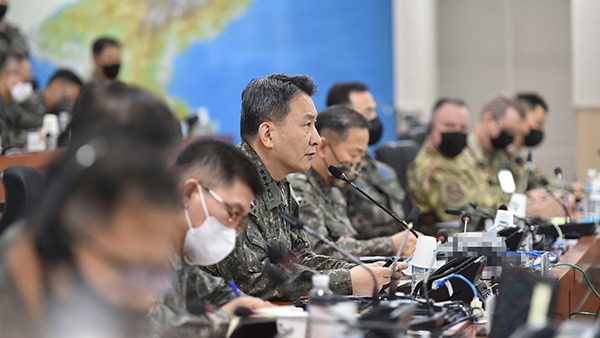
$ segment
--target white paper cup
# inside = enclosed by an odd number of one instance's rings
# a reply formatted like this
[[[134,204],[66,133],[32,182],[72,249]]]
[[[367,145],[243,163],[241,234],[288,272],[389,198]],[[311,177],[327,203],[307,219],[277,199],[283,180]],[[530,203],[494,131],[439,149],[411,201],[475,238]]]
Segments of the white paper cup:
[[[513,212],[514,215],[521,218],[525,218],[526,214],[527,196],[523,194],[517,193],[513,193],[509,202],[508,210]]]
[[[494,220],[494,227],[499,231],[505,229],[514,225],[514,216],[512,211],[506,210],[498,210],[496,214],[496,216]]]
[[[303,311],[285,311],[287,312],[276,313],[276,323],[277,327],[278,335],[293,338],[305,338],[307,330],[307,321],[308,313]]]
[[[435,262],[434,258],[436,255],[437,246],[436,239],[430,236],[420,235],[417,240],[416,246],[411,263],[411,265],[421,268],[431,268],[432,261]]]

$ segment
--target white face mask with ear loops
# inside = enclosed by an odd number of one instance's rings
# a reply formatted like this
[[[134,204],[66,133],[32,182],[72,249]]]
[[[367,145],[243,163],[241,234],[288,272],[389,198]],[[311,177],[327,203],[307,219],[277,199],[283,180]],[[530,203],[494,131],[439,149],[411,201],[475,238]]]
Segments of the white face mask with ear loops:
[[[197,187],[199,191],[202,204],[206,217],[202,225],[197,228],[193,228],[187,207],[184,211],[189,228],[186,234],[184,244],[184,254],[196,264],[203,266],[213,265],[219,262],[229,255],[235,247],[236,239],[236,230],[225,226],[218,220],[214,217],[209,215],[203,194],[202,188],[198,185]]]
[[[23,102],[30,97],[33,93],[33,87],[31,83],[29,82],[18,82],[11,90],[11,95],[14,101],[19,104]]]

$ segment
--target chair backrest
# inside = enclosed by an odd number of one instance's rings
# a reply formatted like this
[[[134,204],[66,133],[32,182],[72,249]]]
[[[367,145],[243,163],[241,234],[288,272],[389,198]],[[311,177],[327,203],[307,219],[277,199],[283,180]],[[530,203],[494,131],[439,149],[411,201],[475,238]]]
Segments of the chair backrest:
[[[385,143],[378,147],[375,151],[377,159],[393,167],[396,171],[400,183],[403,189],[407,192],[407,182],[406,175],[407,165],[414,160],[420,148],[420,144],[414,140],[408,139],[404,140],[393,141]],[[407,196],[404,202],[404,208],[407,213],[413,208]]]
[[[21,217],[28,215],[34,209],[43,189],[44,182],[44,178],[40,172],[34,168],[23,166],[12,166],[5,169],[2,173],[2,181],[5,193],[5,200],[4,207],[0,221],[0,234],[16,220]]]

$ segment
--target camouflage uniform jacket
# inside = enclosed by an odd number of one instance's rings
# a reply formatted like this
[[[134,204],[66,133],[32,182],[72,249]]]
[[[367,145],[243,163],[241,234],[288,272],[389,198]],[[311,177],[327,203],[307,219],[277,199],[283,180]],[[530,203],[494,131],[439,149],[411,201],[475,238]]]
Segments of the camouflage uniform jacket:
[[[464,151],[455,158],[449,158],[443,155],[439,151],[423,144],[415,159],[408,167],[407,177],[409,196],[413,205],[420,207],[421,211],[419,222],[423,232],[430,235],[434,234],[434,223],[459,220],[459,216],[449,215],[444,212],[448,208],[457,208],[463,210],[468,210],[469,202],[475,202],[482,206],[496,209],[498,203],[488,192],[487,182],[484,175],[476,168],[474,159]]]
[[[162,301],[152,308],[147,317],[148,337],[172,336],[183,337],[224,337],[230,322],[228,313],[217,308],[212,312],[200,315],[190,314],[187,310],[190,302],[201,301],[215,307],[219,307],[235,299],[236,295],[231,288],[222,278],[210,275],[198,266],[191,263],[184,257],[177,256],[172,260],[178,279],[173,283],[172,288]]]
[[[6,24],[6,28],[4,31],[0,31],[0,53],[8,53],[17,55],[22,56],[27,56],[29,53],[26,40],[25,38],[18,28],[10,24]]]
[[[45,103],[41,94],[36,93],[20,104],[13,102],[9,103],[0,97],[0,122],[2,125],[2,149],[8,149],[13,147],[24,148],[27,144],[27,132],[36,130],[42,126],[44,115],[46,111]]]
[[[293,174],[288,177],[297,196],[300,207],[300,217],[303,222],[315,231],[333,241],[342,248],[354,255],[359,256],[382,255],[394,255],[394,245],[391,237],[381,237],[364,240],[355,239],[357,233],[346,214],[346,202],[340,189],[335,187],[330,188],[323,179],[313,168],[306,172]],[[332,256],[343,259],[342,255],[326,244],[316,238],[312,237],[311,242],[314,253]]]
[[[510,198],[510,194],[504,193],[501,189],[498,177],[498,172],[502,169],[506,169],[512,172],[515,179],[516,191],[522,193],[522,175],[520,175],[522,170],[510,156],[503,150],[496,150],[490,154],[486,154],[481,147],[473,132],[468,137],[467,142],[467,146],[463,151],[464,155],[468,155],[474,160],[476,167],[485,177],[488,187],[488,194],[497,201],[497,205],[504,204],[508,204]]]
[[[294,229],[279,216],[279,210],[298,217],[299,207],[289,182],[286,178],[278,182],[273,179],[263,162],[249,144],[243,141],[237,147],[247,155],[256,166],[265,188],[265,194],[252,202],[249,214],[242,222],[248,227],[237,237],[236,247],[233,252],[217,265],[205,269],[227,280],[231,279],[247,294],[265,299],[276,297],[284,299],[291,299],[307,294],[312,286],[312,275],[317,273],[330,275],[330,287],[333,292],[340,294],[351,294],[352,287],[349,269],[353,267],[351,264],[331,257],[314,254],[305,233],[298,229]],[[283,281],[284,276],[289,282]],[[273,272],[278,272],[276,277]]]
[[[391,166],[377,160],[369,154],[365,154],[362,163],[363,169],[361,174],[355,181],[356,185],[362,189],[376,200],[385,206],[397,216],[402,219],[404,216],[404,211],[402,203],[406,195],[404,190],[400,184],[395,171]],[[343,190],[346,197],[348,216],[352,224],[358,233],[357,238],[366,239],[382,236],[390,236],[405,229],[401,225],[377,206],[351,187],[348,187]]]

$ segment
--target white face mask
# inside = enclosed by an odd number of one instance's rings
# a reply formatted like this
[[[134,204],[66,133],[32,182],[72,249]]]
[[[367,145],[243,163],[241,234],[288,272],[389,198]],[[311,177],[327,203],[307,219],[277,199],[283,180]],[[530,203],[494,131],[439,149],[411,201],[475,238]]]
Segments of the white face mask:
[[[236,230],[225,226],[213,216],[209,216],[201,187],[197,185],[200,195],[202,204],[206,217],[202,225],[198,228],[193,228],[187,207],[184,211],[189,228],[186,234],[184,244],[184,254],[196,264],[203,266],[213,265],[224,259],[234,249],[236,241]]]
[[[33,87],[31,83],[29,82],[18,82],[11,90],[11,95],[14,101],[19,104],[23,102],[33,94]]]

